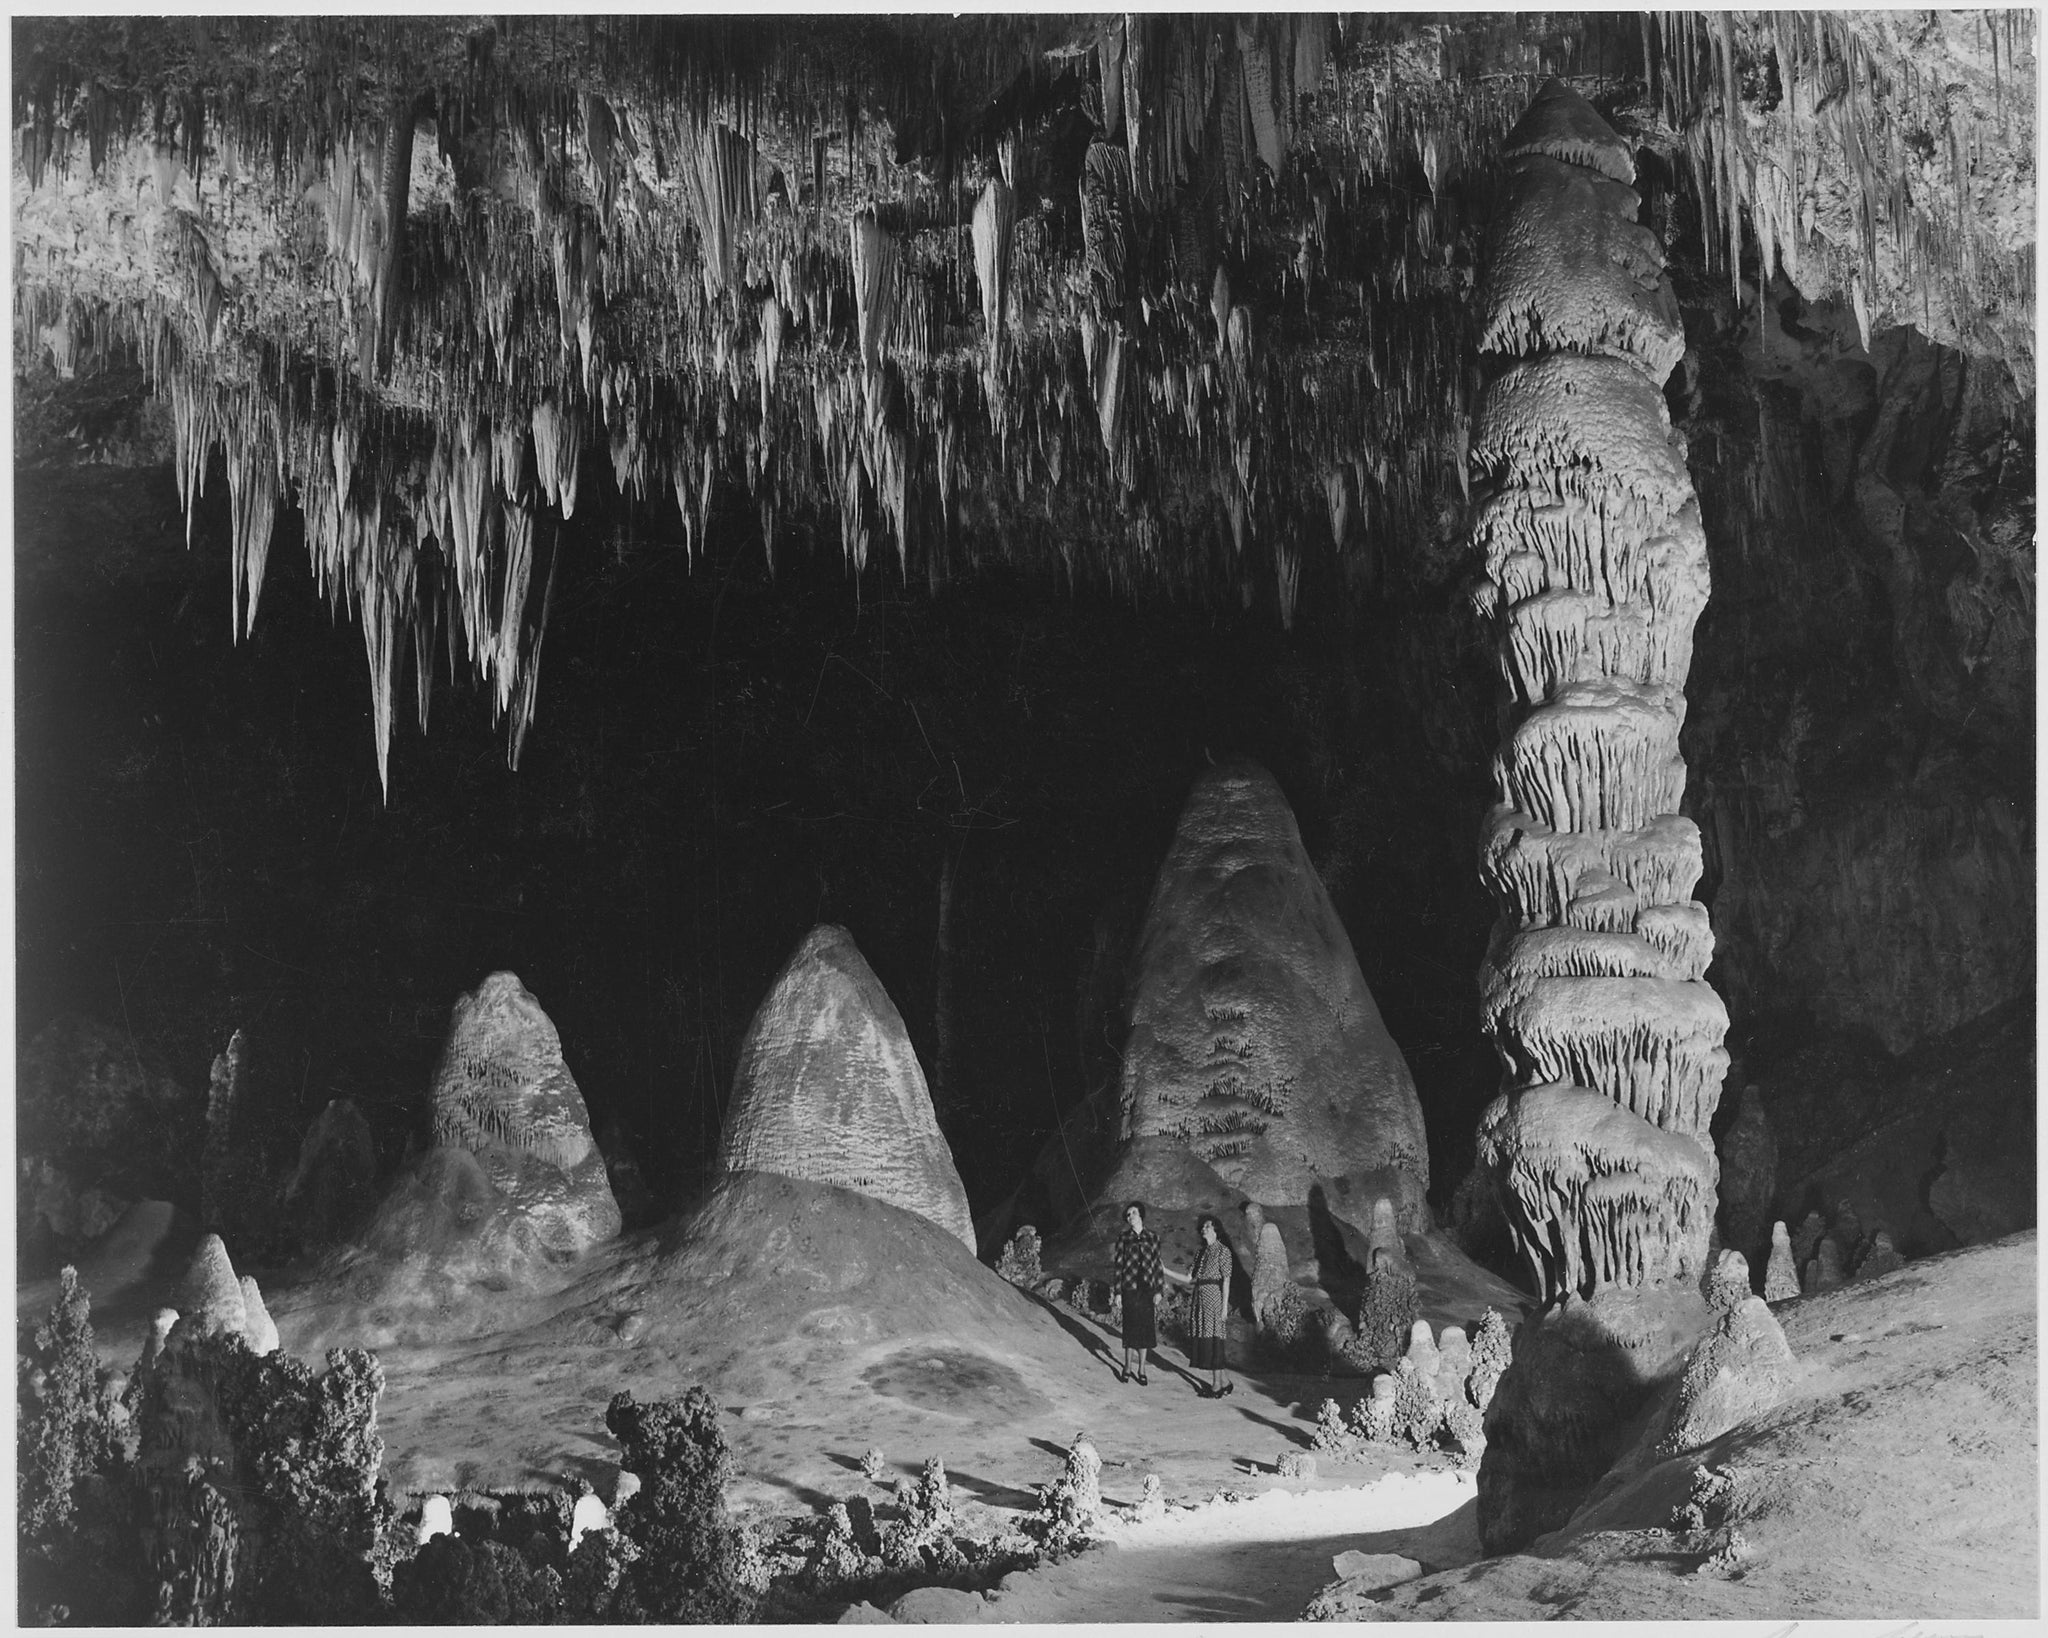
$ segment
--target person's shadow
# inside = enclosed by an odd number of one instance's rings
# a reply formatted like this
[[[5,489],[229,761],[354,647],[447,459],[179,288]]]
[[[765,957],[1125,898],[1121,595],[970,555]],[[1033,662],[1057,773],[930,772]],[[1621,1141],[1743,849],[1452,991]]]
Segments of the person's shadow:
[[[1061,1305],[1037,1293],[1026,1293],[1032,1301],[1038,1304],[1055,1319],[1062,1329],[1085,1346],[1093,1357],[1105,1363],[1113,1372],[1121,1367],[1121,1358],[1104,1337],[1078,1318],[1064,1310]]]
[[[1311,1186],[1307,1202],[1312,1246],[1317,1261],[1323,1290],[1346,1317],[1357,1315],[1366,1271],[1351,1255],[1345,1243],[1342,1227],[1329,1208],[1326,1192],[1320,1183]]]

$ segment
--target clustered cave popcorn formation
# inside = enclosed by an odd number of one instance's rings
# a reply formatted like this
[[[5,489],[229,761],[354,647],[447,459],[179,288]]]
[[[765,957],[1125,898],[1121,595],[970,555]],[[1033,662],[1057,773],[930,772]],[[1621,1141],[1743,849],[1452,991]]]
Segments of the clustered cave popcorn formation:
[[[1514,721],[1493,764],[1498,803],[1487,820],[1481,871],[1501,910],[1482,975],[1483,1024],[1506,1065],[1506,1089],[1481,1119],[1480,1154],[1500,1186],[1515,1240],[1543,1297],[1687,1279],[1703,1268],[1718,1175],[1708,1131],[1726,1068],[1727,1013],[1703,977],[1714,947],[1705,909],[1690,897],[1703,865],[1697,827],[1678,813],[1686,773],[1678,746],[1694,624],[1708,597],[1707,550],[1698,504],[1660,389],[1684,351],[1684,336],[1655,232],[1639,224],[1633,153],[1577,94],[1552,81],[1502,144],[1507,175],[1479,300],[1481,345],[1492,370],[1474,419],[1476,602],[1495,632]]]

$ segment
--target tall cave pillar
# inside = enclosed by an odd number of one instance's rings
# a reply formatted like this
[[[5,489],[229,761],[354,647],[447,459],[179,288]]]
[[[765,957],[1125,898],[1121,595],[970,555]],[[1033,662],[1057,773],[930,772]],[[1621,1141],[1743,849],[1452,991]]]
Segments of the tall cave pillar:
[[[1685,344],[1659,241],[1638,219],[1632,151],[1576,93],[1551,80],[1509,135],[1479,312],[1486,377],[1473,422],[1475,601],[1495,636],[1507,697],[1480,869],[1500,911],[1481,976],[1483,1025],[1505,1064],[1503,1091],[1483,1115],[1478,1145],[1545,1311],[1524,1327],[1491,1415],[1478,1502],[1488,1550],[1507,1550],[1564,1523],[1611,1459],[1626,1422],[1677,1369],[1708,1316],[1698,1291],[1713,1216],[1717,1170],[1708,1131],[1726,1067],[1726,1011],[1703,977],[1713,950],[1707,913],[1691,896],[1702,869],[1699,831],[1678,813],[1686,774],[1678,749],[1694,624],[1708,596],[1708,564],[1697,499],[1661,391]]]

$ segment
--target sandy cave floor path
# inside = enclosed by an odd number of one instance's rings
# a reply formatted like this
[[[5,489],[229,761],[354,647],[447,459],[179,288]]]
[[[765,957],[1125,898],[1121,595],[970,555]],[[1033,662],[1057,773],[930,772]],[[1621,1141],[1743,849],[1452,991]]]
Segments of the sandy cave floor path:
[[[980,1619],[992,1622],[1091,1622],[1292,1621],[1334,1576],[1333,1557],[1348,1550],[1401,1554],[1434,1570],[1458,1567],[1478,1558],[1475,1476],[1468,1472],[1441,1471],[1390,1475],[1346,1489],[1271,1490],[1250,1499],[1177,1508],[1149,1523],[1113,1526],[1107,1542],[1062,1563],[1007,1576]]]

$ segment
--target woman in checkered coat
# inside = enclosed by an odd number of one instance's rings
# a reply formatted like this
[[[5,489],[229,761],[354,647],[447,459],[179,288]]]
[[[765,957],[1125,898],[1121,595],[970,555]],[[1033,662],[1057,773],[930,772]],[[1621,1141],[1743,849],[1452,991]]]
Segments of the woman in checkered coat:
[[[1114,1272],[1121,1303],[1124,1362],[1118,1373],[1118,1381],[1136,1380],[1139,1385],[1149,1385],[1145,1369],[1147,1352],[1157,1346],[1156,1301],[1164,1282],[1158,1238],[1145,1229],[1143,1203],[1133,1202],[1125,1209],[1126,1228],[1117,1243],[1114,1255]]]

